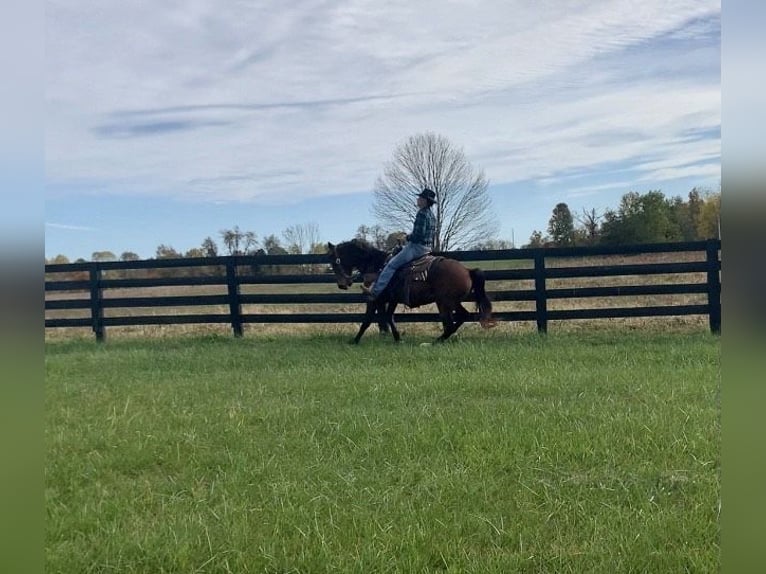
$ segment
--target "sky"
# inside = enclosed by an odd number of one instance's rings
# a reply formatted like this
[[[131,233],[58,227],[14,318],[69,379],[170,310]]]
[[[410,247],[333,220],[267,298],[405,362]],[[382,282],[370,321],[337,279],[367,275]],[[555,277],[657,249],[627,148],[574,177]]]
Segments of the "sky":
[[[94,251],[133,252],[144,258],[153,257],[160,243],[184,252],[211,236],[221,247],[220,231],[238,226],[262,238],[296,224],[316,223],[323,241],[350,240],[360,225],[374,225],[372,187],[396,148],[414,134],[432,132],[447,137],[490,182],[488,191],[501,229],[498,237],[522,246],[534,230],[545,230],[555,204],[565,201],[575,215],[585,209],[616,208],[625,192],[661,190],[668,196],[686,196],[694,186],[718,192],[721,178],[721,2],[695,0],[387,1],[158,0],[132,3],[97,0],[47,0],[45,6],[45,256],[89,259]]]

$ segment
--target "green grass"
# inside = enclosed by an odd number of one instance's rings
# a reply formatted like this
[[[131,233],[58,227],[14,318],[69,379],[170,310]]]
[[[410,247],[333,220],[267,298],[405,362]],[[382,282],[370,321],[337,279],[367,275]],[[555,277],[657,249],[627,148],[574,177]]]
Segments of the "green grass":
[[[550,335],[467,335],[441,346],[420,347],[430,336],[411,335],[399,346],[369,335],[358,348],[347,345],[345,336],[267,337],[196,337],[155,340],[47,342],[46,347],[46,572],[240,572],[717,572],[719,568],[719,339],[705,333],[627,333],[604,331]]]

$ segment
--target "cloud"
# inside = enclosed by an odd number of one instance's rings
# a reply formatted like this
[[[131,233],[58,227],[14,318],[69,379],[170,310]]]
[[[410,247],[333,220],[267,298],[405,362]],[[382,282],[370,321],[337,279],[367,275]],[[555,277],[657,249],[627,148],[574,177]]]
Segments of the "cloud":
[[[99,182],[102,192],[160,194],[199,200],[272,202],[369,190],[396,145],[412,134],[429,130],[448,136],[495,183],[551,178],[577,170],[586,174],[616,163],[632,163],[637,181],[683,173],[709,177],[720,164],[720,2],[703,1],[632,1],[452,2],[379,2],[352,0],[325,3],[305,2],[216,3],[211,0],[161,1],[150,5],[115,4],[101,10],[90,10],[86,2],[49,1],[47,13],[48,46],[46,168],[52,194],[66,181]]]
[[[164,121],[142,122],[127,122],[106,124],[98,125],[93,128],[93,132],[98,136],[104,138],[123,138],[134,137],[157,136],[173,132],[193,131],[208,127],[219,127],[229,125],[228,122],[221,121],[199,120],[162,120]]]
[[[162,108],[150,108],[142,110],[125,110],[117,111],[111,114],[115,117],[165,116],[176,114],[188,114],[214,112],[220,111],[227,112],[247,112],[266,111],[283,109],[298,108],[308,111],[339,106],[345,106],[351,104],[389,101],[406,96],[407,94],[395,95],[373,95],[362,97],[352,97],[317,100],[304,100],[264,103],[245,103],[227,104],[223,103],[211,104],[178,106]]]
[[[45,227],[59,230],[72,231],[82,231],[89,232],[98,231],[98,229],[92,227],[86,226],[66,224],[57,223],[49,222],[45,222]]]

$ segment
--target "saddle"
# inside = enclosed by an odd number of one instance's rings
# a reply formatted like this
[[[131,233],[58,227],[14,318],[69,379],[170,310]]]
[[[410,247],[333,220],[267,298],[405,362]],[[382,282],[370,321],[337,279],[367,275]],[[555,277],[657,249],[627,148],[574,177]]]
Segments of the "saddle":
[[[401,293],[401,302],[411,308],[411,290],[414,285],[425,282],[433,265],[444,259],[442,256],[429,255],[425,255],[406,264],[397,270],[391,281],[391,287],[397,290]]]

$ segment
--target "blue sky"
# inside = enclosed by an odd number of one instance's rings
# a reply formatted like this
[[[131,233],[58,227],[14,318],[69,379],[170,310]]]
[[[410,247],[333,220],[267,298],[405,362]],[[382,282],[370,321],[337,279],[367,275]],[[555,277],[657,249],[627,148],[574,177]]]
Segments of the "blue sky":
[[[660,189],[668,195],[685,195],[694,186],[718,190],[721,174],[720,1],[474,1],[374,2],[370,1],[220,2],[193,0],[134,3],[48,0],[46,6],[45,255],[89,258],[95,250],[132,251],[150,258],[160,243],[185,251],[236,225],[261,237],[280,233],[291,224],[316,223],[323,240],[340,241],[351,237],[359,225],[376,223],[371,213],[373,185],[396,146],[414,134],[430,131],[448,137],[489,180],[494,209],[501,223],[500,237],[523,244],[534,229],[544,230],[554,205],[564,200],[572,210],[615,208],[624,192]]]

